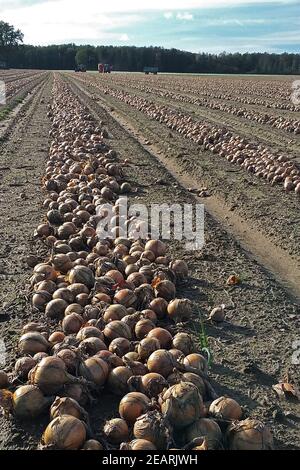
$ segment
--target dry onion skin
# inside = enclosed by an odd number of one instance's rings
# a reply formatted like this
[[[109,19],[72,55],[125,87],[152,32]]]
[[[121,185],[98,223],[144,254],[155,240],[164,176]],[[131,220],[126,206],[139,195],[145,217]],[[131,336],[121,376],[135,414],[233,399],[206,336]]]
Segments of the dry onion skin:
[[[185,431],[185,442],[188,443],[199,437],[205,437],[207,445],[209,450],[213,450],[218,449],[222,447],[223,439],[222,432],[217,422],[212,419],[205,418],[201,418],[189,426]]]
[[[231,424],[228,429],[226,435],[228,443],[229,450],[271,450],[274,448],[274,444],[272,434],[268,426],[258,420],[249,418],[242,421],[235,423]]]
[[[151,411],[137,418],[134,425],[133,432],[135,439],[144,439],[151,442],[155,445],[156,449],[167,449],[169,445],[170,437],[170,430],[165,420],[161,414],[157,411]]]
[[[86,439],[86,428],[83,422],[77,418],[72,416],[66,415],[62,415],[64,416],[59,416],[50,422],[45,431],[42,438],[42,441],[45,446],[49,446],[55,449],[62,450],[76,450],[80,449],[83,445]]]
[[[39,388],[35,386],[31,385],[23,385],[25,386],[18,387],[14,393],[12,398],[13,406],[13,410],[14,414],[20,418],[27,419],[34,418],[44,413],[47,408],[53,401],[54,397],[45,397]]]
[[[142,393],[138,392],[130,392],[121,399],[119,406],[119,413],[122,418],[128,423],[132,425],[136,420],[140,416],[146,412],[150,404],[150,400],[147,396]]]
[[[124,419],[118,418],[116,418],[106,422],[106,423],[103,430],[105,436],[110,443],[115,444],[120,444],[125,441],[126,442],[129,438],[129,429],[127,423]]]
[[[174,428],[177,429],[185,428],[193,423],[204,415],[204,407],[202,398],[197,388],[194,384],[187,382],[182,382],[171,387],[160,397],[161,409],[163,414]]]
[[[103,445],[98,441],[93,439],[89,439],[91,440],[86,441],[83,446],[81,450],[102,451],[104,450]]]
[[[230,398],[226,397],[219,397],[218,399],[214,400],[211,404],[209,408],[209,412],[212,416],[216,418],[230,421],[239,420],[241,419],[243,413],[241,408],[239,404],[234,400]]]

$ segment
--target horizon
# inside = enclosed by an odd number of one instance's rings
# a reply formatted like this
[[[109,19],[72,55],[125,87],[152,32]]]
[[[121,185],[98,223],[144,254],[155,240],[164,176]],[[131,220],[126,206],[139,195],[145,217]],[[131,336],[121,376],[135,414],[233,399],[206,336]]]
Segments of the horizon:
[[[90,45],[95,46],[124,46],[173,48],[189,52],[218,54],[223,52],[232,53],[263,52],[270,53],[300,53],[300,0],[214,0],[210,1],[210,7],[206,7],[204,0],[186,0],[183,8],[180,0],[156,0],[143,2],[143,8],[138,8],[138,0],[128,0],[126,6],[119,0],[111,0],[108,5],[99,5],[98,0],[85,0],[85,11],[82,12],[82,3],[69,0],[2,0],[0,8],[1,19],[13,25],[24,33],[24,44],[36,46],[56,45],[73,43],[78,46]]]

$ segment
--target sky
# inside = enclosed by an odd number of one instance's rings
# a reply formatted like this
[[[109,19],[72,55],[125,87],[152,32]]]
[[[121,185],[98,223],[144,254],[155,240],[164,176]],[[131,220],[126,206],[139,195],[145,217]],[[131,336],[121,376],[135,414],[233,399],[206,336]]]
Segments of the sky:
[[[300,0],[125,0],[110,0],[106,2],[99,0],[0,0],[0,20],[6,21],[23,31],[25,44],[43,45],[68,43],[100,45],[112,45],[161,46],[167,48],[176,48],[194,52],[206,52],[219,53],[224,51],[231,52],[300,52]]]

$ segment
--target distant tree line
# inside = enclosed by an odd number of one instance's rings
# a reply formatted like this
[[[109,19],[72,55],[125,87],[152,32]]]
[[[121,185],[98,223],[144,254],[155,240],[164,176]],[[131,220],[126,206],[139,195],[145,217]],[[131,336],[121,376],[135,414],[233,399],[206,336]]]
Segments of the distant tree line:
[[[225,53],[217,54],[201,53],[197,54],[176,49],[166,49],[159,47],[111,46],[79,46],[72,44],[41,46],[22,45],[23,37],[21,31],[15,30],[12,26],[0,21],[0,60],[5,60],[11,68],[26,68],[64,70],[72,70],[78,64],[83,64],[90,70],[96,70],[99,62],[112,64],[114,70],[123,71],[142,71],[145,66],[157,66],[161,72],[198,73],[239,73],[276,74],[300,74],[300,54],[285,53],[281,54],[259,53]]]

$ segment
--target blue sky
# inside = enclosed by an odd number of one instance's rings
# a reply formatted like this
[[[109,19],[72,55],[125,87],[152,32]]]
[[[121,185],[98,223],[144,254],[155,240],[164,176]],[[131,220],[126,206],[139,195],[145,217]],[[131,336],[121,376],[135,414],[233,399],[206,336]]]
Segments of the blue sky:
[[[168,48],[172,47],[197,52],[205,51],[218,53],[224,51],[232,52],[241,51],[300,52],[300,0],[150,0],[109,0],[108,5],[99,0],[0,0],[0,18],[20,28],[25,34],[24,42],[34,44],[47,44],[71,42],[81,44],[150,45],[158,45]]]

